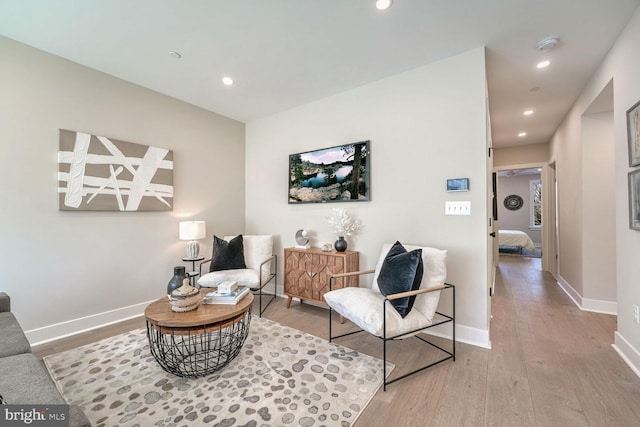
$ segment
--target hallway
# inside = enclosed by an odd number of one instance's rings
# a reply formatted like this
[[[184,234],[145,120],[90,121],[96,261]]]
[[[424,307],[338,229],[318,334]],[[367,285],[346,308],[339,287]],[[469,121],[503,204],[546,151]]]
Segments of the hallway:
[[[497,274],[496,292],[493,298],[493,316],[491,330],[493,348],[489,357],[487,393],[487,425],[505,425],[503,421],[519,419],[518,425],[557,426],[640,426],[640,380],[611,347],[616,326],[616,316],[580,311],[560,288],[550,274],[540,271],[540,259],[502,256]]]

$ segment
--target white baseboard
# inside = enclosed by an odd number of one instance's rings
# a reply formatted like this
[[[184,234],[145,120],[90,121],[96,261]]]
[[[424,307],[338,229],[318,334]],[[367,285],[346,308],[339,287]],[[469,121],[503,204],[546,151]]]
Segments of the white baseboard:
[[[491,350],[491,343],[489,339],[489,331],[479,329],[457,324],[456,327],[456,342],[460,342]],[[447,339],[451,339],[450,326],[442,324],[443,330],[439,330],[438,326],[428,330],[424,333],[431,335]]]
[[[154,300],[145,302],[109,311],[92,315],[26,331],[25,334],[32,346],[35,346],[95,329],[143,315],[145,308]]]
[[[638,377],[640,377],[640,352],[636,349],[616,330],[614,344],[611,345],[614,349]]]
[[[26,331],[25,334],[32,346],[35,346],[120,322],[143,315],[145,309],[153,300],[122,308],[80,318]],[[489,331],[456,324],[456,341],[484,348],[491,349],[491,344],[489,337]],[[430,330],[429,334],[451,339],[451,334],[445,329],[448,325],[443,325],[442,331],[438,331],[438,326]],[[326,306],[305,301],[305,304],[316,305],[320,307],[327,308]],[[279,294],[278,297],[287,298],[286,295]]]
[[[561,288],[579,308],[582,308],[582,298],[559,274],[557,278],[557,283]]]
[[[491,349],[491,343],[489,339],[489,331],[474,328],[458,324],[456,326],[456,342],[460,342],[484,348]],[[426,331],[424,333],[448,339],[451,339],[450,326],[446,324],[439,327],[437,326]],[[305,304],[312,305],[326,309],[329,308],[325,305],[308,301],[305,301]],[[287,298],[287,296],[280,294],[279,297]]]
[[[596,312],[606,314],[617,315],[617,302],[613,301],[597,300],[584,298],[559,275],[557,277],[557,283],[560,287],[570,298],[580,310],[592,312]]]
[[[585,311],[588,311],[601,313],[615,315],[617,316],[617,301],[612,301],[596,300],[583,298],[583,305],[582,309]]]

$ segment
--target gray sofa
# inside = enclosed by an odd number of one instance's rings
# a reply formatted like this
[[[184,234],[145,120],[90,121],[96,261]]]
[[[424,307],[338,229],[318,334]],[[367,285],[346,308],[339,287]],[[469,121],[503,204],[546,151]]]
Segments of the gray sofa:
[[[6,404],[33,404],[37,405],[58,404],[67,404],[57,389],[55,384],[38,359],[32,354],[30,345],[20,325],[11,311],[10,298],[6,293],[0,292],[0,393]],[[85,415],[77,406],[71,405],[69,411],[69,426],[92,426]]]

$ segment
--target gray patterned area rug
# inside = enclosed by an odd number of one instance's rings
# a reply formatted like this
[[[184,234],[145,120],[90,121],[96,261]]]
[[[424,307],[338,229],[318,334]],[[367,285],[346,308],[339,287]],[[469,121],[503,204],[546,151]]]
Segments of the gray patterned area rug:
[[[223,369],[206,377],[191,379],[177,377],[162,370],[150,353],[145,330],[140,329],[68,351],[44,357],[44,362],[67,402],[81,406],[94,426],[187,426],[199,425],[226,426],[351,426],[382,384],[382,360],[369,356],[263,318],[252,317],[249,335],[239,356]]]

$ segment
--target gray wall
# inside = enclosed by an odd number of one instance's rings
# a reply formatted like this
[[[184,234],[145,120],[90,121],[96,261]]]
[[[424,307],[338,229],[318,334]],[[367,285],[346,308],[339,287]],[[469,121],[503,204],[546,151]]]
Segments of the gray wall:
[[[0,256],[1,290],[10,293],[15,313],[34,343],[140,313],[147,302],[164,294],[174,265],[182,265],[184,242],[178,240],[178,222],[183,219],[205,219],[209,236],[244,231],[244,124],[223,117],[7,39],[0,37],[0,147],[2,192]],[[62,212],[58,210],[57,177],[58,132],[60,128],[82,131],[137,143],[167,148],[174,151],[174,210],[170,212]],[[202,242],[204,252],[211,251],[208,239]]]

